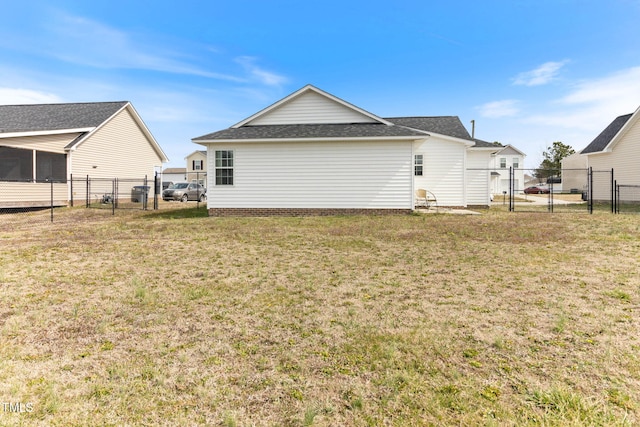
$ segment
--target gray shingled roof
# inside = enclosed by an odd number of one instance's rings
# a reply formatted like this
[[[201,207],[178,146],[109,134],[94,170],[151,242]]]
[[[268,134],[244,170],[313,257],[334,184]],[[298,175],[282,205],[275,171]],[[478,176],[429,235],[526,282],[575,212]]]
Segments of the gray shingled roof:
[[[439,116],[435,117],[407,117],[385,118],[388,121],[400,126],[404,126],[429,132],[437,133],[443,135],[464,139],[471,140],[471,137],[466,129],[462,124],[460,120],[457,116]]]
[[[618,133],[631,117],[634,114],[626,114],[628,115],[619,116],[586,147],[580,153],[583,154],[598,152],[603,151],[611,141]]]
[[[504,148],[503,144],[498,143],[498,144],[474,138],[475,139],[472,139],[475,143],[474,147],[487,148],[492,147],[497,149]]]
[[[88,128],[99,126],[129,102],[120,100],[119,102],[78,103],[56,104],[10,105],[0,105],[0,132],[20,132]]]
[[[468,132],[464,127],[457,116],[441,116],[439,117],[408,117],[384,118],[395,125],[393,126],[375,123],[329,124],[264,125],[258,126],[243,126],[239,128],[230,128],[198,137],[193,139],[194,141],[213,140],[302,138],[377,137],[414,136],[422,136],[430,132],[468,140],[472,140]],[[476,146],[485,146],[482,141],[476,140]]]
[[[198,137],[193,139],[194,141],[215,140],[236,140],[306,138],[343,138],[366,137],[379,137],[426,136],[425,132],[416,131],[402,126],[392,126],[375,123],[356,123],[354,124],[309,124],[275,125],[245,126],[237,128],[230,128]]]

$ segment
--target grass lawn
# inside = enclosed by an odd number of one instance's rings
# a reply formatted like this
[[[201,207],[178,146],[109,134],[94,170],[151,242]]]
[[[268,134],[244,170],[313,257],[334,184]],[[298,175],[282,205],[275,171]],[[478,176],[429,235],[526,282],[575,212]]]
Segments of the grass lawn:
[[[0,425],[221,425],[363,426],[393,425],[638,425],[640,419],[640,223],[636,215],[508,213],[498,207],[476,216],[434,215],[279,218],[208,218],[192,209],[159,212],[119,211],[114,215],[81,207],[56,212],[56,222],[4,223],[0,216],[0,401]]]

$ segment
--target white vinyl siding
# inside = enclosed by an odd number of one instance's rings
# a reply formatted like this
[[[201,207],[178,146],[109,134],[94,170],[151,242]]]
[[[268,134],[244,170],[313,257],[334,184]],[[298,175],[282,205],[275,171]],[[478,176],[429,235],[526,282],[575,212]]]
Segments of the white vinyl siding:
[[[21,182],[2,182],[1,187],[4,194],[0,199],[0,208],[15,207],[40,206],[49,206],[51,199],[51,183]],[[55,205],[66,205],[68,189],[67,183],[53,183],[53,199]]]
[[[433,193],[441,206],[466,207],[465,184],[465,152],[467,147],[461,143],[433,137],[417,145],[416,152],[424,152],[429,154],[424,157],[424,176],[415,178],[414,188],[423,188]]]
[[[314,92],[306,92],[273,110],[251,121],[250,125],[300,124],[339,123],[375,123],[373,119],[333,100]]]
[[[412,143],[408,141],[383,141],[353,142],[342,141],[338,142],[307,142],[208,144],[209,181],[208,207],[247,208],[379,208],[412,209],[413,200],[412,183]],[[234,186],[215,186],[215,150],[232,150],[234,158]]]
[[[76,150],[71,152],[72,173],[76,176],[84,176],[89,175],[94,178],[142,178],[146,175],[149,179],[153,179],[155,170],[162,165],[162,160],[138,125],[129,111],[125,108],[120,113],[78,146]]]
[[[612,148],[611,152],[592,154],[588,156],[588,166],[592,167],[594,171],[610,171],[613,167],[614,171],[614,178],[619,185],[640,185],[640,120],[636,120],[633,125],[618,141]],[[603,173],[596,173],[597,186],[595,183],[593,198],[596,200],[610,200],[610,187],[600,184],[608,179]],[[634,120],[633,116],[630,120]]]
[[[466,178],[467,186],[466,190],[468,206],[486,206],[490,205],[490,196],[491,192],[490,185],[490,172],[489,168],[490,154],[488,151],[478,150],[468,150],[467,155],[467,165]]]

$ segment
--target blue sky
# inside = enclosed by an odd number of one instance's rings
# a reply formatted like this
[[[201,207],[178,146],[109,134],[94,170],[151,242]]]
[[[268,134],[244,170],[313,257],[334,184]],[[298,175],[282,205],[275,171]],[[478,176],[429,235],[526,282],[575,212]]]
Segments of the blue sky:
[[[541,163],[543,150],[557,140],[581,150],[617,116],[635,111],[640,105],[640,0],[622,0],[376,1],[266,1],[226,0],[138,1],[134,0],[50,1],[24,0],[3,5],[3,22],[0,28],[0,104],[130,100],[171,160],[167,166],[184,167],[184,157],[200,147],[190,142],[191,138],[229,127],[309,83],[381,117],[457,115],[471,132],[470,120],[476,120],[476,138],[513,145],[528,154],[524,165],[532,167]]]

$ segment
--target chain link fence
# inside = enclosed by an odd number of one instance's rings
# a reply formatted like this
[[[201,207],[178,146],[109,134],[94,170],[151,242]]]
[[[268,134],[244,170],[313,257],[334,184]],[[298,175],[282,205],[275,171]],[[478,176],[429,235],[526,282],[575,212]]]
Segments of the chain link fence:
[[[60,209],[77,209],[84,208],[100,211],[104,214],[115,215],[118,210],[165,210],[191,208],[206,208],[206,173],[194,173],[191,182],[163,183],[161,174],[157,174],[151,178],[96,178],[89,176],[80,177],[72,176],[67,180],[19,181],[0,181],[0,228],[27,225],[34,222],[54,222]]]
[[[616,183],[616,198],[615,213],[625,213],[640,214],[640,185],[630,185],[618,184]]]
[[[638,213],[640,209],[640,185],[636,183],[616,183],[615,169],[597,170],[592,168],[560,169],[527,169],[519,168],[479,169],[468,169],[468,175],[480,178],[468,180],[467,184],[473,186],[474,193],[479,194],[484,191],[488,192],[493,206],[504,205],[510,212],[591,213],[596,211],[616,213]]]
[[[601,170],[596,170],[592,168],[551,170],[539,169],[521,170],[511,168],[509,172],[509,189],[504,193],[509,201],[509,211],[533,211],[591,213],[598,211],[616,213],[638,213],[640,209],[640,185],[619,184],[615,181],[615,169]],[[518,184],[524,182],[523,186]]]
[[[562,170],[552,169],[521,169],[509,168],[508,188],[505,195],[508,199],[509,211],[516,212],[555,212],[590,213],[590,208],[589,196],[590,192],[590,173],[588,169],[566,169]]]
[[[67,205],[67,180],[44,179],[35,181],[23,180],[6,180],[0,181],[0,227],[29,226],[29,224],[37,221],[48,222],[53,221],[55,208]]]

